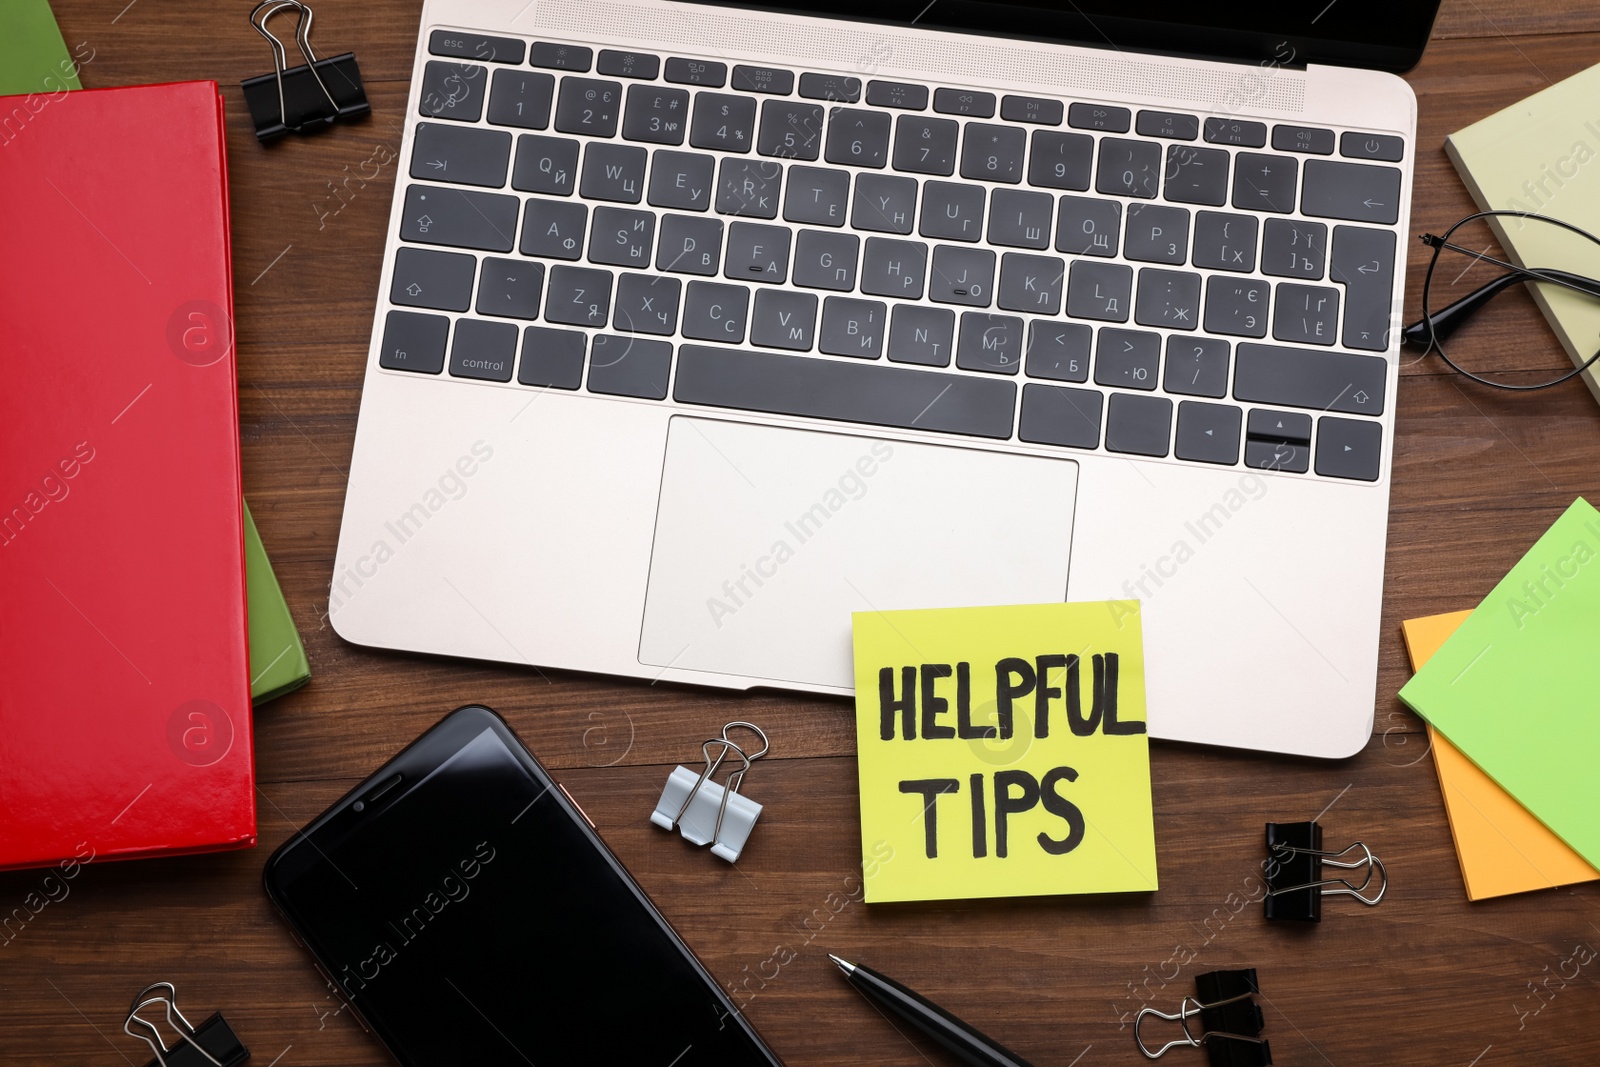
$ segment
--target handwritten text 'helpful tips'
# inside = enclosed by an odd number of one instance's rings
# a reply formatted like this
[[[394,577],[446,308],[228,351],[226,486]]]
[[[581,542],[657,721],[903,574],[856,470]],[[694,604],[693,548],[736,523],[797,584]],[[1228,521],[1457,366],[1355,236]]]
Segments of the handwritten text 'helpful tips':
[[[1145,718],[1142,644],[1137,602],[1090,603],[859,613],[853,617],[863,840],[892,842],[905,862],[869,887],[868,901],[1152,890],[1157,888]]]

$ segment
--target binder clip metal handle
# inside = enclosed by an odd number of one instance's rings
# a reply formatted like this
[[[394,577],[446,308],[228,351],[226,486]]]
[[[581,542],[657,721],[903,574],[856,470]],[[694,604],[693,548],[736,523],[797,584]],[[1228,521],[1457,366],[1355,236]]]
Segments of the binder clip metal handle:
[[[314,17],[311,7],[300,0],[260,0],[250,12],[250,25],[270,43],[274,60],[274,73],[245,80],[242,85],[259,141],[266,143],[291,133],[302,134],[316,132],[336,122],[371,112],[353,52],[324,60],[317,56],[309,40]],[[292,9],[298,12],[294,39],[305,63],[290,69],[284,44],[265,25],[274,14]]]
[[[1266,841],[1273,869],[1268,871],[1267,882],[1268,890],[1263,903],[1267,918],[1320,922],[1320,903],[1323,896],[1349,895],[1367,906],[1375,906],[1383,900],[1387,889],[1386,867],[1365,843],[1357,841],[1337,851],[1322,849],[1322,828],[1315,822],[1286,824],[1267,823]],[[1322,878],[1324,866],[1348,871],[1365,870],[1366,875],[1359,885],[1345,877]],[[1345,860],[1352,853],[1360,853],[1355,859]]]
[[[124,1033],[147,1043],[155,1057],[147,1067],[237,1067],[248,1060],[250,1054],[220,1013],[215,1013],[198,1027],[193,1026],[176,1005],[176,990],[171,982],[158,982],[148,986],[135,996],[124,1022]],[[169,1044],[156,1023],[140,1014],[151,1005],[161,1005],[168,1029],[176,1036]]]
[[[736,862],[763,807],[739,792],[751,764],[770,750],[770,743],[764,732],[752,723],[737,721],[726,724],[718,738],[707,739],[701,747],[706,769],[698,774],[681,765],[674,769],[650,818],[653,824],[669,831],[678,830],[685,839],[696,845],[711,844],[712,853],[728,862]],[[749,753],[727,735],[737,726],[752,731],[760,738],[761,748]],[[715,782],[713,776],[730,753],[739,757],[740,766],[729,775],[725,785]]]

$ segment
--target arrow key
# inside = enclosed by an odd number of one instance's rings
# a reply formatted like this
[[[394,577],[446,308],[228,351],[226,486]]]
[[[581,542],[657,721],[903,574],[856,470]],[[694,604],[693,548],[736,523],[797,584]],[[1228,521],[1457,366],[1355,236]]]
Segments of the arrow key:
[[[1311,440],[1312,420],[1310,414],[1264,409],[1251,409],[1248,416],[1247,435],[1253,439],[1306,443]]]
[[[453,311],[466,311],[470,305],[476,259],[470,255],[401,247],[398,252],[391,283],[390,302],[399,305]]]
[[[1230,465],[1238,462],[1240,445],[1241,415],[1240,409],[1231,405],[1212,404],[1192,401],[1179,402],[1174,455],[1179,459]]]
[[[1315,468],[1317,475],[1357,480],[1376,481],[1379,475],[1382,449],[1382,429],[1380,423],[1328,416],[1319,419]]]

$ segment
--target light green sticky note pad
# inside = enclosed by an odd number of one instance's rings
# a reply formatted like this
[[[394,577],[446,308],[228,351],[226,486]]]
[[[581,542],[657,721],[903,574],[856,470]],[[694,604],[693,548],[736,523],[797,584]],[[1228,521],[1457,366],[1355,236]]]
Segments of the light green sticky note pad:
[[[1594,652],[1600,641],[1600,513],[1581,497],[1548,530],[1398,695],[1588,863],[1600,866],[1600,724],[1600,659]]]
[[[1145,701],[1142,633],[1138,602],[1110,601],[856,613],[853,617],[864,896],[870,902],[1115,892],[1150,892],[1158,888]]]
[[[68,51],[47,0],[0,0],[0,95],[35,94],[42,96],[81,88],[76,63]]]

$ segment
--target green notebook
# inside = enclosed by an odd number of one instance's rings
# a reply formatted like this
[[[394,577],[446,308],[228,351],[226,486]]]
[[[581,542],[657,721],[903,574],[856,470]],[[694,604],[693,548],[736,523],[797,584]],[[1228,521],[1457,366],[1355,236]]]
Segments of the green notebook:
[[[1400,697],[1592,866],[1600,863],[1600,724],[1600,659],[1594,651],[1600,640],[1600,512],[1579,497],[1400,692]]]
[[[252,701],[258,706],[301,687],[310,679],[309,663],[289,610],[246,503],[244,511]]]
[[[0,95],[37,94],[42,96],[81,88],[77,72],[78,64],[68,52],[47,0],[0,0]]]

